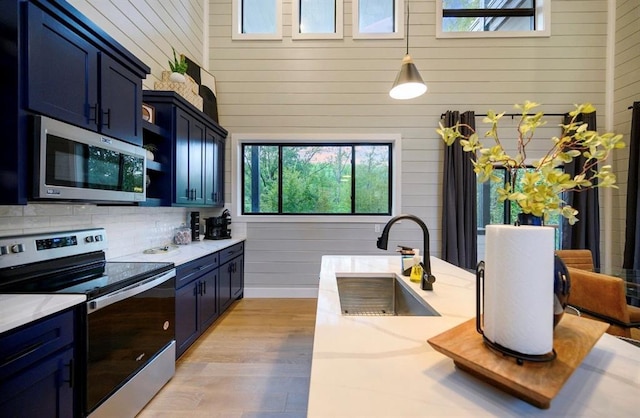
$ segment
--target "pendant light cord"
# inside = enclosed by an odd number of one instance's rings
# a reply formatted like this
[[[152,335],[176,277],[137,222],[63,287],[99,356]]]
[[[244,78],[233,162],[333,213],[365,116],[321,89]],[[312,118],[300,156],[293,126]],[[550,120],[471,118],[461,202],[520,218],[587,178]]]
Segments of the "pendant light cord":
[[[407,0],[407,5],[406,9],[407,9],[406,28],[406,53],[408,56],[409,52],[409,17],[410,13],[409,6],[409,0]]]

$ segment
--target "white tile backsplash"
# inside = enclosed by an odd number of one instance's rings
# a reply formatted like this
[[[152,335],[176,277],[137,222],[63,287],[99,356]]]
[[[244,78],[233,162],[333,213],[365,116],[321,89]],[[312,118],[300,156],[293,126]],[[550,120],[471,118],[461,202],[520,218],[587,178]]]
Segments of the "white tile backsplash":
[[[101,206],[85,204],[34,203],[23,206],[0,206],[0,236],[6,236],[100,227],[106,230],[108,242],[107,258],[114,258],[143,251],[149,248],[164,245],[172,241],[175,228],[188,223],[190,211],[200,211],[202,232],[204,229],[204,218],[221,215],[222,209],[166,207],[109,206]]]

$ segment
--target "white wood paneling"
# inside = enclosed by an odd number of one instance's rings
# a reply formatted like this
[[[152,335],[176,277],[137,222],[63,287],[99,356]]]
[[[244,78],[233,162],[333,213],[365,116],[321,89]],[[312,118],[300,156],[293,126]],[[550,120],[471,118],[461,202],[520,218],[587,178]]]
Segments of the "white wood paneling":
[[[197,63],[202,64],[203,56],[204,38],[204,0],[67,0],[71,4],[151,68],[151,74],[143,83],[145,88],[152,89],[154,82],[160,79],[162,70],[169,70],[168,60],[172,58],[172,47],[180,54],[184,54]]]
[[[513,111],[512,104],[530,100],[541,102],[543,111],[557,113],[571,110],[574,103],[590,101],[598,108],[600,117],[604,115],[607,0],[552,0],[552,36],[548,38],[435,39],[435,0],[411,0],[410,52],[430,90],[423,96],[406,102],[395,101],[387,96],[405,51],[405,40],[354,40],[351,36],[351,0],[344,0],[344,38],[340,40],[290,40],[290,1],[284,0],[283,8],[285,27],[281,41],[239,41],[231,39],[231,0],[210,0],[209,40],[210,50],[209,70],[217,77],[219,120],[231,133],[259,132],[270,133],[313,133],[317,132],[374,133],[401,132],[403,139],[402,186],[403,212],[411,212],[425,220],[430,229],[432,254],[440,255],[442,141],[434,134],[441,114],[448,109],[484,112],[488,109]],[[382,254],[375,246],[374,225],[357,226],[284,223],[264,225],[252,223],[247,225],[246,285],[261,287],[314,286],[322,254]],[[412,245],[421,246],[421,236],[414,224],[394,225],[394,234],[405,235]],[[291,271],[292,254],[296,254],[295,271]],[[531,147],[546,150],[547,143]]]
[[[625,142],[629,144],[629,135],[631,127],[631,118],[632,112],[628,108],[635,101],[640,101],[640,3],[636,0],[617,0],[616,5],[614,99],[614,131],[625,135]],[[611,243],[612,261],[613,267],[621,267],[623,261],[625,240],[627,183],[629,156],[629,147],[617,153],[613,166],[618,178],[619,189],[613,191],[612,214],[612,236],[620,239],[613,239]]]

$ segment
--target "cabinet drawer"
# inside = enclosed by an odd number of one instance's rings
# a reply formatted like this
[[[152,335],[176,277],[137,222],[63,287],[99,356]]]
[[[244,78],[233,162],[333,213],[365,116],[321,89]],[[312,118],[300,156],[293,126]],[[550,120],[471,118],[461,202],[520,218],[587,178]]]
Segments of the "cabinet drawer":
[[[203,273],[218,267],[218,262],[219,260],[218,253],[214,253],[181,265],[176,268],[176,289],[178,289],[185,285]]]
[[[74,310],[69,310],[27,326],[17,331],[10,332],[0,338],[0,379],[4,379],[16,372],[38,361],[48,355],[64,347],[72,344],[74,340]]]
[[[236,257],[243,254],[244,248],[244,244],[245,243],[241,242],[223,250],[219,251],[220,257],[220,264],[223,264]]]

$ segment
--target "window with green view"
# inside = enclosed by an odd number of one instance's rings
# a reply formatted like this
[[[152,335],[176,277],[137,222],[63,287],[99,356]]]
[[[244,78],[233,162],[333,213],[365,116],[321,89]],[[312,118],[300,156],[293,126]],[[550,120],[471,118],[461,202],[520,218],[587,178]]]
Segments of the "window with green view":
[[[246,215],[256,214],[319,215],[391,215],[391,179],[392,143],[339,143],[335,144],[319,143],[262,143],[258,144],[244,143],[242,147],[242,213]]]

